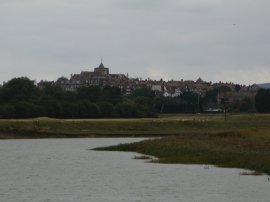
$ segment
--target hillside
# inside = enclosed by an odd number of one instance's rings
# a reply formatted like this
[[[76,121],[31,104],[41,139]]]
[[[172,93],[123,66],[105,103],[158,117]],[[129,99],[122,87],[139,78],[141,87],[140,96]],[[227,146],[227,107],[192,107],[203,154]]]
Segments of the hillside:
[[[256,84],[260,87],[266,89],[270,89],[270,83],[265,83],[261,84]]]

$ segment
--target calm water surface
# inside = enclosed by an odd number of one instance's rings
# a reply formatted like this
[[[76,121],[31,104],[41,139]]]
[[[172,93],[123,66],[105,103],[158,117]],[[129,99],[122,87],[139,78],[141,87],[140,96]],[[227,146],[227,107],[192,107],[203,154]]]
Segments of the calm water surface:
[[[142,140],[129,138],[121,139],[57,139],[35,140],[5,140],[0,141],[0,202],[110,202],[149,201],[172,202],[176,201],[191,202],[226,202],[230,201],[237,202],[270,202],[270,181],[268,181],[266,176],[242,176],[238,174],[243,170],[235,169],[230,169],[216,168],[211,165],[209,169],[205,169],[200,165],[170,165],[146,163],[141,160],[134,160],[135,153],[89,151],[88,149],[96,147]]]

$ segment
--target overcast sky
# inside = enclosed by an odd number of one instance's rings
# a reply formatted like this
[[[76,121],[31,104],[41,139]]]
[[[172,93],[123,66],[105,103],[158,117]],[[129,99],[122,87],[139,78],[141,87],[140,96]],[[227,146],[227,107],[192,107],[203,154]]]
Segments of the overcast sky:
[[[6,81],[14,77],[27,76],[34,80],[54,80],[61,76],[66,76],[83,71],[93,71],[94,67],[98,66],[102,56],[104,65],[109,67],[111,73],[129,73],[129,77],[137,77],[157,79],[195,80],[199,77],[207,81],[230,81],[242,84],[248,84],[270,82],[270,0],[264,0],[0,0],[0,82]]]

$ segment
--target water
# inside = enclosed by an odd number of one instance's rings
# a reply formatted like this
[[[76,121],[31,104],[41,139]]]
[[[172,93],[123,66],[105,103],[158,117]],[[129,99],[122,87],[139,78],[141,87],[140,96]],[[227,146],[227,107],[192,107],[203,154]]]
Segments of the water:
[[[35,140],[6,140],[0,141],[0,202],[115,202],[146,202],[166,201],[171,202],[202,202],[270,202],[270,181],[268,181],[266,176],[243,176],[238,174],[243,170],[235,169],[230,169],[216,168],[212,166],[208,169],[204,169],[203,165],[173,165],[146,163],[142,160],[134,160],[135,153],[89,151],[90,148],[134,141],[138,141],[141,139],[57,139]]]

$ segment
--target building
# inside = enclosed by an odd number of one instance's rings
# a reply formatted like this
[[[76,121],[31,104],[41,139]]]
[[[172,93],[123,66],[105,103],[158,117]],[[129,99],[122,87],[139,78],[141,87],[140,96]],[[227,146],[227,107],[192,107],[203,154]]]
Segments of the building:
[[[81,87],[96,86],[104,86],[119,87],[122,91],[126,91],[126,89],[128,85],[128,76],[127,76],[123,74],[110,74],[109,69],[108,67],[105,67],[101,60],[101,64],[98,67],[94,68],[94,72],[88,71],[83,71],[79,74],[72,74],[70,78],[71,79],[68,79],[64,77],[60,77],[56,82],[58,84],[66,91],[76,91],[76,89]]]

